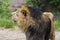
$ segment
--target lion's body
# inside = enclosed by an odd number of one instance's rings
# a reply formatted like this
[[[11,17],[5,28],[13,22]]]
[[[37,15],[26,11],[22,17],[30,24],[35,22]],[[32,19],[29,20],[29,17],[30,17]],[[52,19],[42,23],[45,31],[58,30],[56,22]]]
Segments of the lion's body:
[[[53,21],[52,21],[53,18],[52,17],[50,17],[52,15],[48,16],[48,14],[44,13],[40,10],[36,8],[33,7],[30,7],[30,6],[22,6],[21,8],[17,9],[17,12],[16,12],[18,16],[17,17],[19,19],[17,20],[18,25],[22,31],[23,30],[26,33],[26,38],[27,40],[49,40],[50,34],[52,30],[51,29],[52,29],[52,26],[51,25]],[[47,16],[48,16],[48,17]],[[15,18],[15,17],[14,17]]]
[[[51,27],[50,38],[51,40],[55,40],[55,33],[54,28],[55,30],[54,23],[54,17],[52,13],[50,12],[44,12],[43,14],[50,18],[51,22]]]

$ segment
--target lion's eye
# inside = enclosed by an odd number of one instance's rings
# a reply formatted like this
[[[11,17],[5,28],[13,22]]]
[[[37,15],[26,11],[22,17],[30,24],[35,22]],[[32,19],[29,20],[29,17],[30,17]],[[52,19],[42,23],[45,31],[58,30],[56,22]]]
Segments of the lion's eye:
[[[27,12],[23,10],[22,13],[24,16],[27,16],[26,13]]]

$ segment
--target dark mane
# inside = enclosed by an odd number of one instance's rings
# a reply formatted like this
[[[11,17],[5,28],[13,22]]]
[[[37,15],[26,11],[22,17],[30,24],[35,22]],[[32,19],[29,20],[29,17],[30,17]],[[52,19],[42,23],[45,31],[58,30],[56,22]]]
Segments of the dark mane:
[[[30,14],[33,18],[39,19],[39,18],[42,14],[43,13],[40,9],[33,7],[28,7]]]

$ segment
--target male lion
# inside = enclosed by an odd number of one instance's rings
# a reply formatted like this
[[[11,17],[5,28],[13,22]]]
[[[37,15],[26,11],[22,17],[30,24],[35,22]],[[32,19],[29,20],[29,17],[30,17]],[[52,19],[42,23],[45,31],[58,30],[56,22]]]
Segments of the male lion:
[[[12,13],[12,17],[15,22],[17,22],[18,25],[21,30],[25,32],[26,36],[26,39],[29,40],[49,40],[49,38],[52,40],[54,40],[54,30],[53,23],[54,19],[52,14],[49,12],[42,12],[41,10],[34,7],[28,6],[22,6],[22,7],[17,9],[17,11]],[[50,38],[50,36],[51,36],[51,37]]]

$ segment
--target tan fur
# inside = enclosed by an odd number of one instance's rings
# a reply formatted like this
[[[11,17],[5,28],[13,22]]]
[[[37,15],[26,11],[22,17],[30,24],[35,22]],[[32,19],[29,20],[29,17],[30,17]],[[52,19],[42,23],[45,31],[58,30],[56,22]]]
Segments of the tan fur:
[[[55,33],[54,28],[55,30],[54,25],[54,17],[52,13],[50,12],[44,12],[43,14],[50,18],[51,22],[51,27],[50,38],[51,40],[55,40]]]

